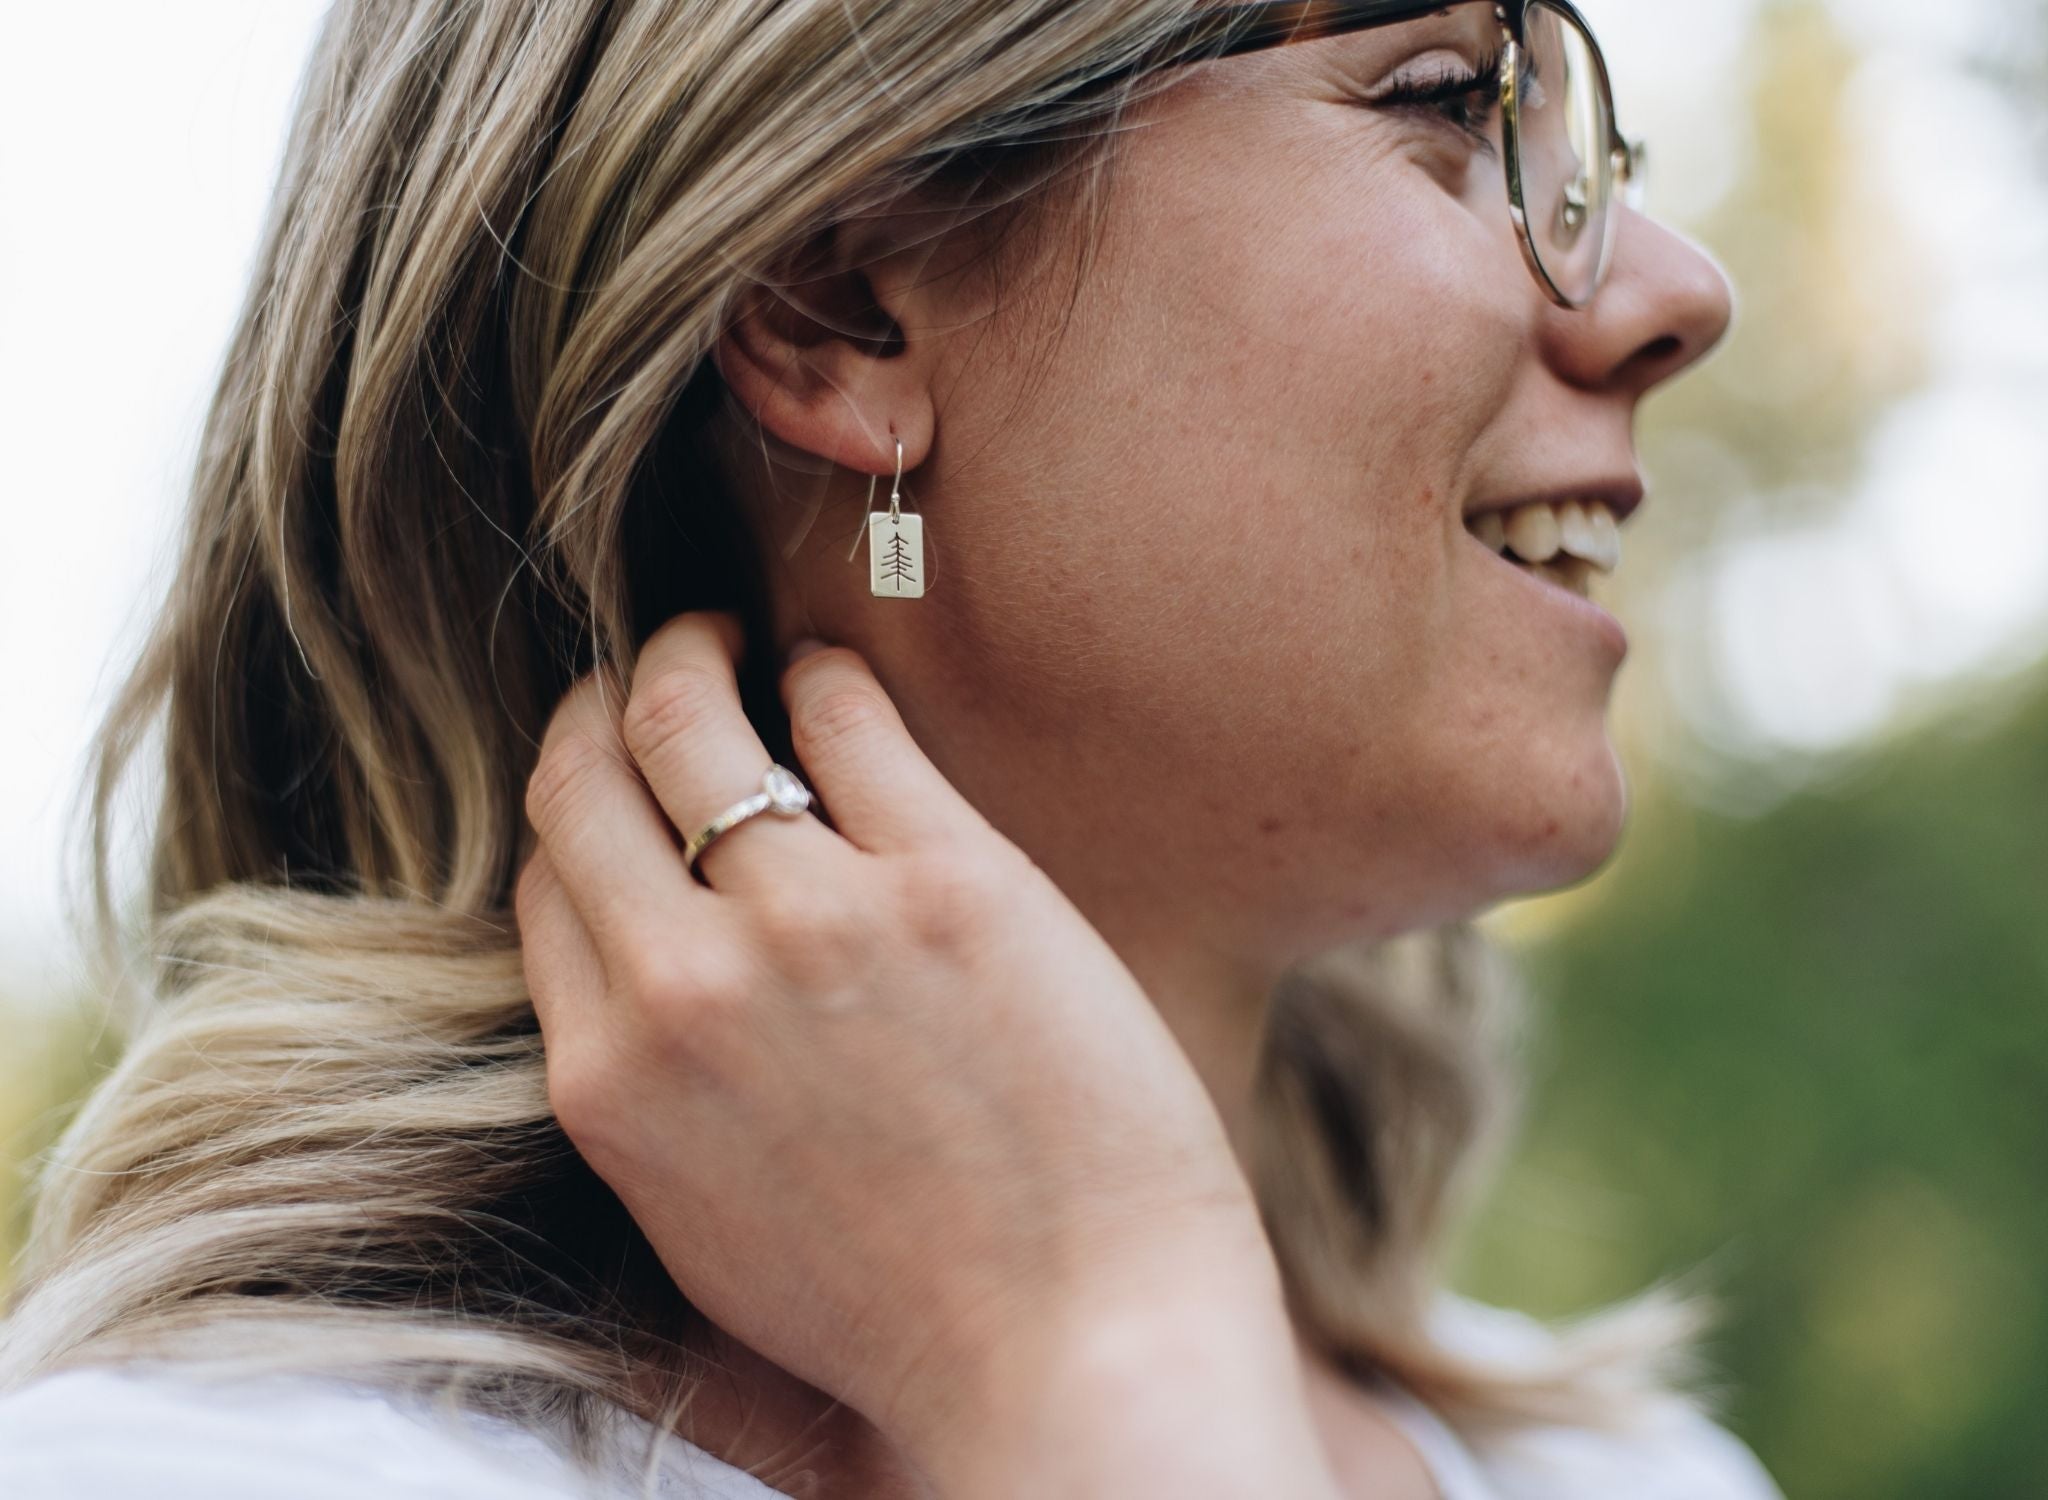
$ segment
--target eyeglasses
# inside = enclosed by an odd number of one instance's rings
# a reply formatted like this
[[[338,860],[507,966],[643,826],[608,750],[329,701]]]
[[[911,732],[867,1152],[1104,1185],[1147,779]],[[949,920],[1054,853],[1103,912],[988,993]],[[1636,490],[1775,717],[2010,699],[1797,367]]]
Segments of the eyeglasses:
[[[1590,28],[1569,0],[1501,0],[1490,5],[1501,32],[1498,97],[1509,209],[1529,269],[1552,300],[1566,308],[1584,308],[1603,281],[1611,259],[1618,216],[1610,211],[1618,190],[1630,208],[1642,208],[1645,164],[1642,145],[1622,137],[1616,126],[1610,77]],[[1178,31],[1154,66],[1173,66],[1408,21],[1455,9],[1440,0],[1270,0],[1208,8]],[[1445,84],[1427,93],[1445,102],[1474,90]]]

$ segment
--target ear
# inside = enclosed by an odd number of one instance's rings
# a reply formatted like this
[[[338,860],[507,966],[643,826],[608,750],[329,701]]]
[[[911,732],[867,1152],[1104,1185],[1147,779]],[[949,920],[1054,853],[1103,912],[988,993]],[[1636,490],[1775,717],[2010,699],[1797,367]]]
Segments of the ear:
[[[925,235],[904,246],[903,219],[890,231],[876,218],[861,218],[826,230],[779,265],[774,275],[748,289],[733,320],[714,346],[711,357],[731,392],[765,429],[783,442],[855,472],[886,476],[894,472],[899,438],[906,469],[924,461],[936,426],[932,390],[940,352],[936,330],[947,325],[939,306],[944,280],[930,274],[943,234],[925,220]]]

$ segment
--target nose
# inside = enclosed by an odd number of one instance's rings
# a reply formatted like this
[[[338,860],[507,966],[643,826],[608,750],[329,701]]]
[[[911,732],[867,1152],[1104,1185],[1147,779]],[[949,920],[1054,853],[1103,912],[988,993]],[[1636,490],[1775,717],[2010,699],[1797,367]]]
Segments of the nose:
[[[1546,355],[1562,377],[1573,384],[1596,390],[1619,390],[1638,397],[1697,362],[1723,339],[1733,319],[1733,289],[1725,272],[1705,250],[1683,235],[1619,203],[1616,239],[1607,275],[1588,306],[1574,311],[1550,304],[1545,330]]]

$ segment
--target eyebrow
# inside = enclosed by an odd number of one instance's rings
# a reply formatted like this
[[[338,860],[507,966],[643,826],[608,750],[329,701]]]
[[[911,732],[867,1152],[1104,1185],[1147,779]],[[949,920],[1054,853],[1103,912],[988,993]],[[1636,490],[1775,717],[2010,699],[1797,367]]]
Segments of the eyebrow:
[[[1165,64],[1228,56],[1288,42],[1344,34],[1371,26],[1436,15],[1449,15],[1456,7],[1441,0],[1266,0],[1262,3],[1236,4],[1215,7],[1191,19],[1176,33],[1166,48]]]

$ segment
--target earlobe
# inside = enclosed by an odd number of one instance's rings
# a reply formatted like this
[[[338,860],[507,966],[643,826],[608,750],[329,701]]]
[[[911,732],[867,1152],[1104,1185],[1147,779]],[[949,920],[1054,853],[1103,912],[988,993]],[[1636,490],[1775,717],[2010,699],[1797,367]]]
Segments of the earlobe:
[[[929,447],[934,420],[928,367],[931,352],[920,339],[913,345],[890,310],[881,307],[868,277],[855,269],[783,286],[754,287],[712,349],[712,360],[734,397],[763,428],[782,442],[856,472],[883,475],[893,471],[898,438],[909,464],[919,463]]]

